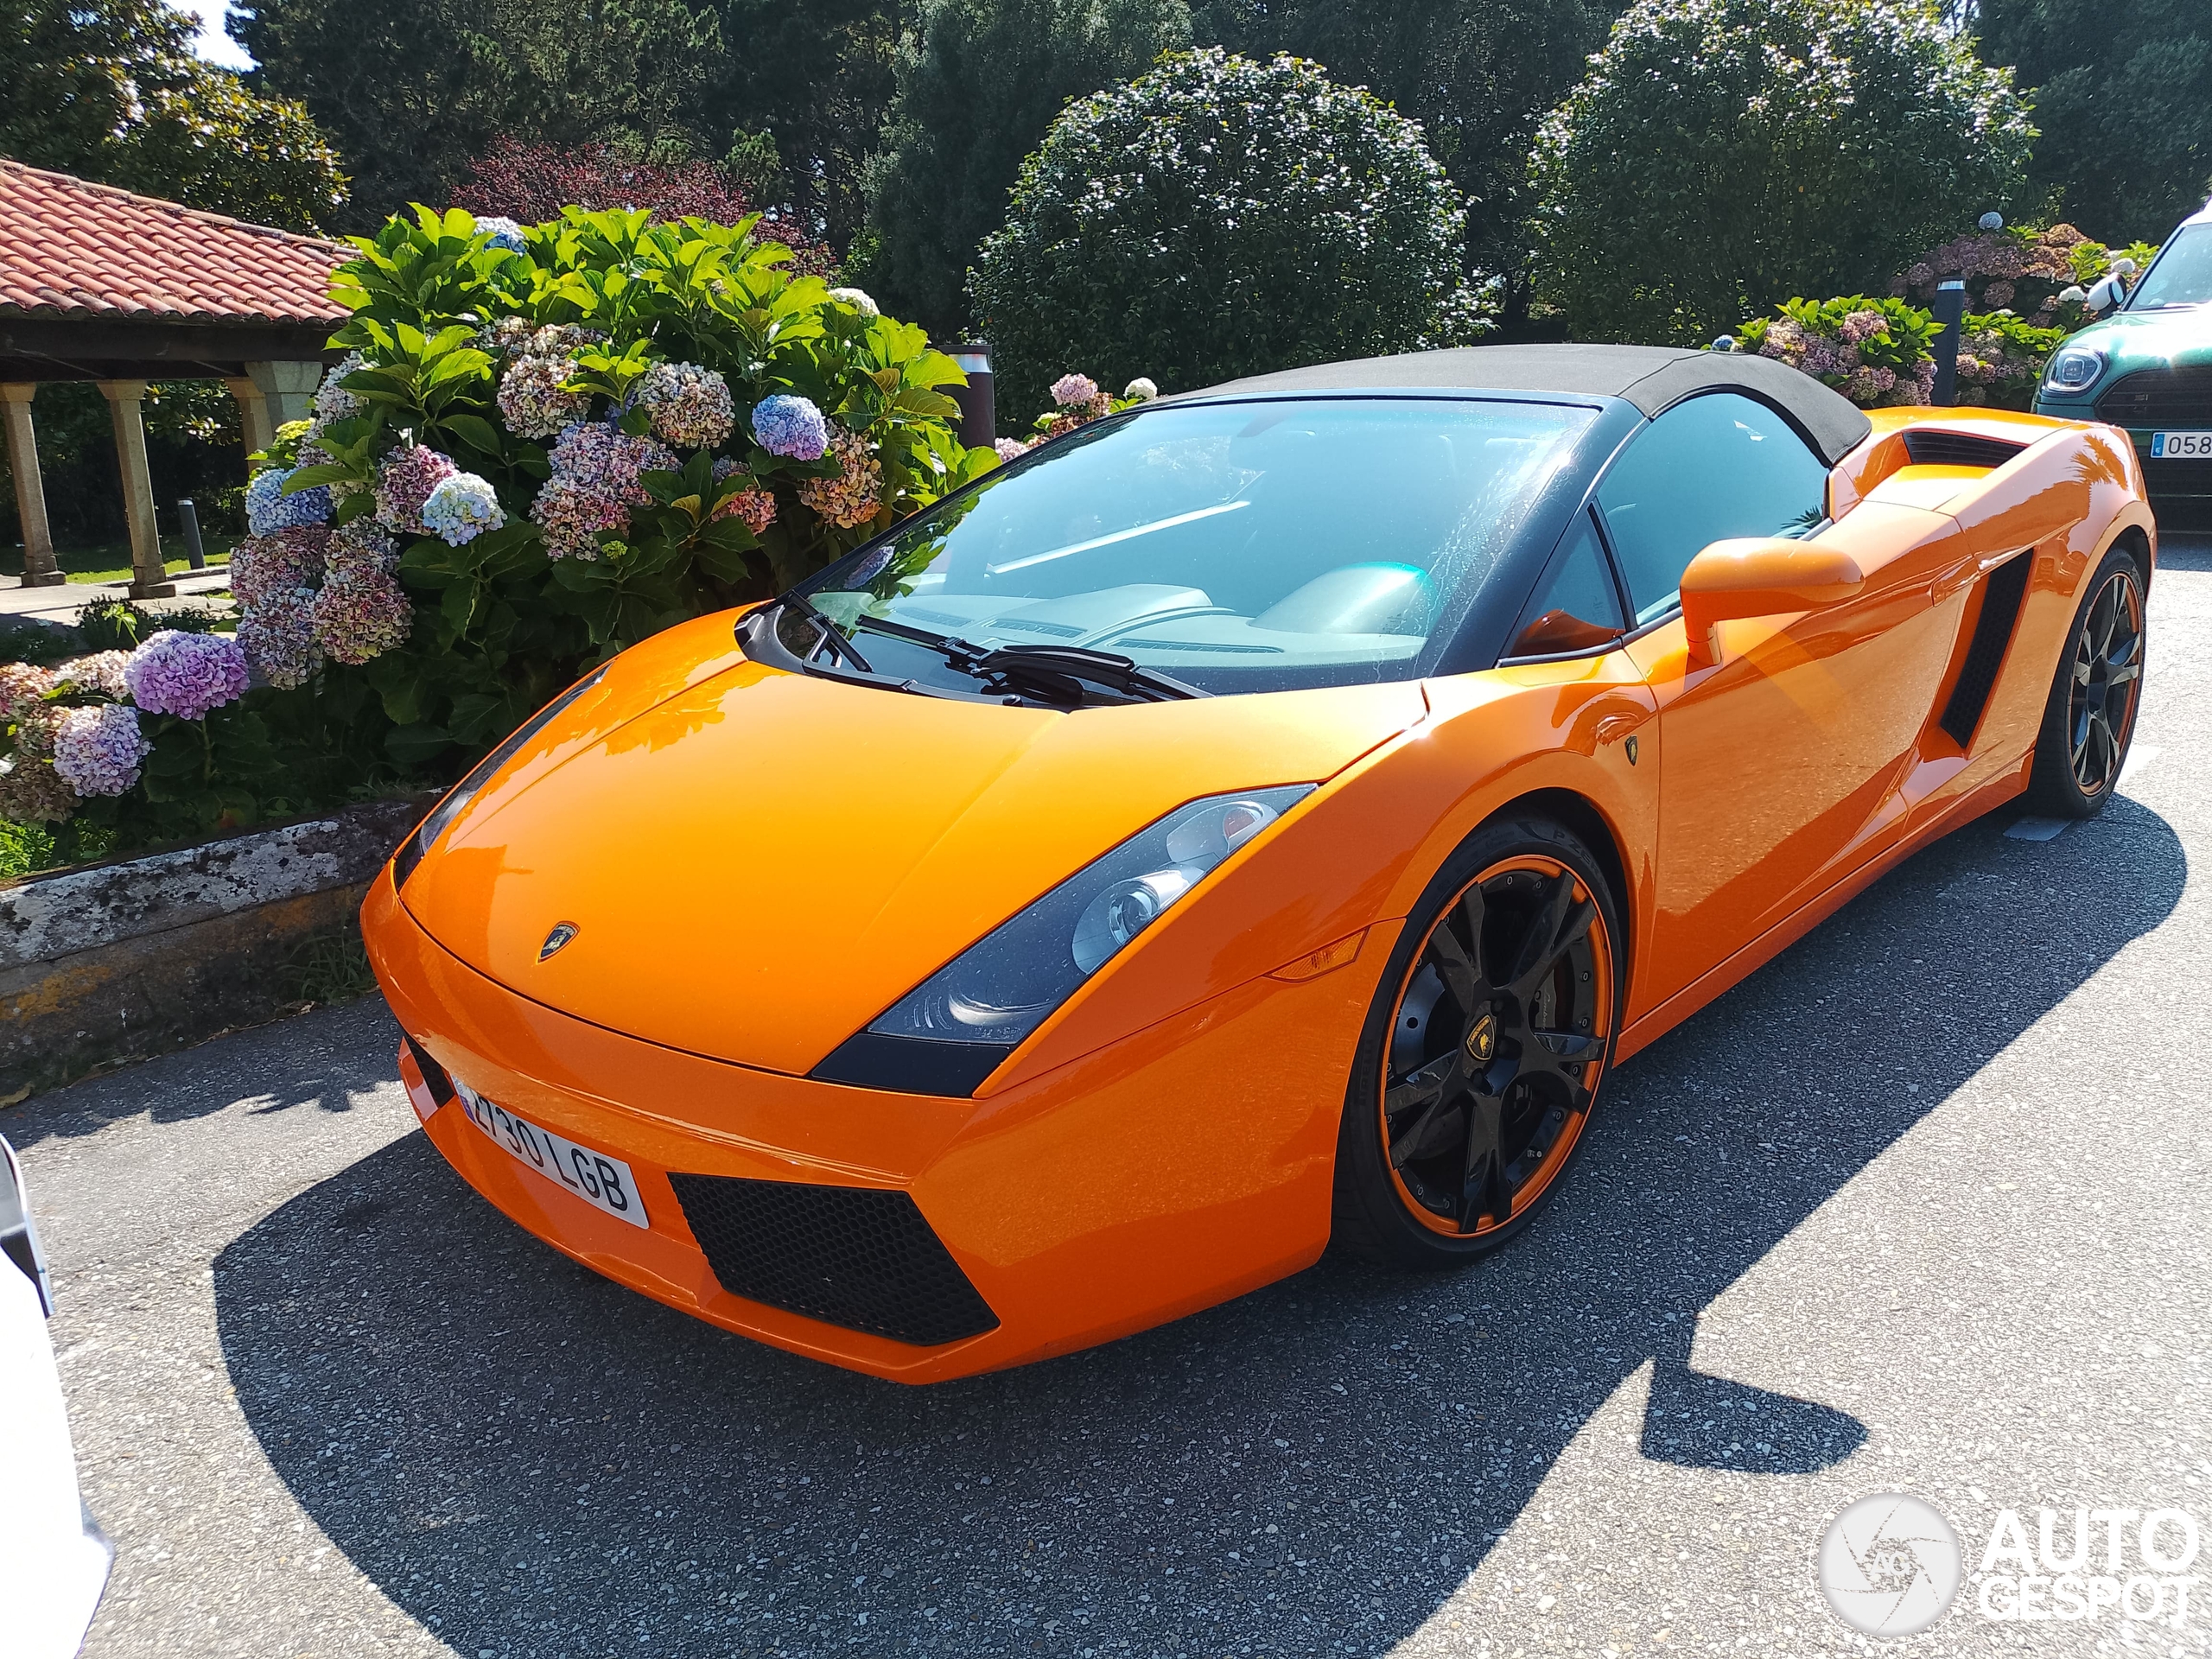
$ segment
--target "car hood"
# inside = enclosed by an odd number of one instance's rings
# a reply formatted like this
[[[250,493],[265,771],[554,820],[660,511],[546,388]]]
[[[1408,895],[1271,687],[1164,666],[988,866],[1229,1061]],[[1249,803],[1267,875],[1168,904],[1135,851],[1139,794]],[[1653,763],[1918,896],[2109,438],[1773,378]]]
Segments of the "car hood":
[[[2096,391],[2102,392],[2115,377],[2140,368],[2212,362],[2212,304],[2152,312],[2120,312],[2080,332],[2069,341],[2106,352],[2111,364]]]
[[[677,1048],[758,1067],[801,1074],[961,950],[1058,883],[1178,804],[1212,792],[1325,779],[1425,715],[1417,683],[1225,696],[1064,713],[887,692],[741,662],[609,728],[607,718],[565,742],[558,721],[544,734],[556,764],[512,766],[480,794],[405,885],[405,906],[443,947],[495,981],[561,1012]],[[573,940],[541,961],[550,932],[566,922]]]

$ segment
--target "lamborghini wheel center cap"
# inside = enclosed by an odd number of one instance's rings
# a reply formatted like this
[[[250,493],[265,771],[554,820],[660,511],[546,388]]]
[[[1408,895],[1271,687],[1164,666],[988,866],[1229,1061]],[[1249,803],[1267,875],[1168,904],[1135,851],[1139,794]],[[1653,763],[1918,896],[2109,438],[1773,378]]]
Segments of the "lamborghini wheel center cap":
[[[1470,1058],[1478,1063],[1487,1063],[1495,1053],[1497,1034],[1497,1020],[1494,1013],[1486,1010],[1475,1020],[1469,1030],[1465,1041],[1465,1050]]]

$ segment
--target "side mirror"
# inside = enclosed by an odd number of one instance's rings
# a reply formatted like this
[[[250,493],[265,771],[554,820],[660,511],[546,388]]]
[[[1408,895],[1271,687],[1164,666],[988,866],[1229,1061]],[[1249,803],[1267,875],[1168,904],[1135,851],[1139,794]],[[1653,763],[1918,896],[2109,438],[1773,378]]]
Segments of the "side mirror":
[[[2093,312],[2101,315],[2113,309],[2126,295],[2121,275],[2116,271],[2100,279],[2088,289],[2083,302]]]
[[[1692,666],[1711,666],[1720,660],[1717,624],[1726,620],[1813,610],[1853,598],[1864,588],[1864,575],[1855,560],[1840,548],[1780,537],[1730,538],[1709,544],[1691,561],[1679,584]]]

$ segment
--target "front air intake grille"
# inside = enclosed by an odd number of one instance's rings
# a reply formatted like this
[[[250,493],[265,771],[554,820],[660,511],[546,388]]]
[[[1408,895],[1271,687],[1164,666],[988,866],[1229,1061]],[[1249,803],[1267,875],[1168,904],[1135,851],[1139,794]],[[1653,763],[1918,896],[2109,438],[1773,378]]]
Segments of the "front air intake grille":
[[[1971,434],[1914,427],[1905,429],[1904,442],[1910,464],[1981,467],[1995,470],[2022,453],[2024,445]]]
[[[456,1096],[448,1073],[418,1041],[410,1035],[404,1040],[423,1077],[426,1085],[435,1104],[442,1107]]]
[[[2212,460],[2198,458],[2177,459],[2153,459],[2143,457],[2146,489],[2154,504],[2183,500],[2200,501],[2212,496]]]
[[[2098,399],[2095,408],[2100,421],[2139,429],[2212,429],[2212,364],[2172,368],[2145,369],[2125,375]]]
[[[918,1345],[935,1345],[996,1329],[999,1320],[948,1252],[907,1192],[672,1173],[669,1179],[690,1225],[721,1287],[733,1294],[834,1325]]]

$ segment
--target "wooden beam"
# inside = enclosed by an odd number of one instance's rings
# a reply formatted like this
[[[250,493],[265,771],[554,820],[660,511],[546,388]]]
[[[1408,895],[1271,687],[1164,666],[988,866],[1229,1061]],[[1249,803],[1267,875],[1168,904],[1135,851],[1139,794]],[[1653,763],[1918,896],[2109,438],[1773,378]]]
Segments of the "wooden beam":
[[[130,364],[137,378],[199,378],[208,373],[210,365],[241,365],[251,360],[334,360],[341,354],[327,348],[328,336],[343,319],[298,323],[264,320],[191,322],[0,315],[0,359],[22,359],[49,365],[21,379],[124,378],[118,365]],[[242,366],[231,366],[226,372],[243,372]]]

